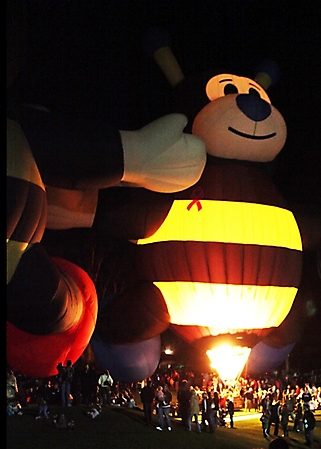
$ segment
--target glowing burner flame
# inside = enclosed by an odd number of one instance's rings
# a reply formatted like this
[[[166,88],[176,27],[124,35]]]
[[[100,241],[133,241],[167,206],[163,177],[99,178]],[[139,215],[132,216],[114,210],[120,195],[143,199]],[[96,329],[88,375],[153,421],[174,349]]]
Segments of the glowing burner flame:
[[[232,346],[225,344],[226,345],[219,346],[210,350],[207,350],[206,353],[209,358],[211,363],[211,367],[216,370],[223,381],[231,383],[235,382],[241,374],[243,369],[250,354],[252,348],[237,346]]]

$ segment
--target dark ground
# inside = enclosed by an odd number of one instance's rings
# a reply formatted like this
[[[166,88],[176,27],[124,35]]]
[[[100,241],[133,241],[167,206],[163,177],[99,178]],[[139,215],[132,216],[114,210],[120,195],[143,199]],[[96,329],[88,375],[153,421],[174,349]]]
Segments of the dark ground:
[[[37,415],[37,408],[34,404],[23,409],[23,415],[7,416],[7,449],[67,449],[71,448],[86,449],[159,449],[168,448],[183,449],[196,448],[209,449],[214,447],[218,449],[268,449],[268,441],[263,438],[258,414],[246,414],[242,411],[235,412],[235,430],[224,427],[218,427],[215,434],[204,433],[197,434],[193,427],[190,433],[183,429],[178,418],[172,418],[172,432],[165,431],[159,432],[153,427],[146,427],[143,420],[143,413],[138,403],[139,408],[132,410],[122,407],[113,406],[102,409],[102,413],[96,419],[91,419],[86,416],[86,412],[91,409],[84,405],[68,407],[62,407],[58,405],[50,407],[50,419],[35,419]],[[66,430],[56,429],[53,424],[53,415],[64,412],[68,420],[73,420],[75,424],[74,430]],[[287,438],[290,444],[290,448],[304,448],[304,435],[292,432],[290,423],[290,436]],[[317,411],[314,449],[321,448],[321,411]],[[158,421],[154,415],[155,426]],[[240,419],[245,415],[248,419]]]

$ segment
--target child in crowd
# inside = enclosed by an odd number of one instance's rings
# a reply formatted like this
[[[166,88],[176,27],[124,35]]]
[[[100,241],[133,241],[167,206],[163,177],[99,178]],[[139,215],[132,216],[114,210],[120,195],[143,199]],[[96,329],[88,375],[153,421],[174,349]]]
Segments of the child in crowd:
[[[38,416],[35,418],[37,419],[41,419],[39,418],[43,417],[47,419],[49,418],[48,407],[47,401],[43,398],[40,398],[38,401]]]

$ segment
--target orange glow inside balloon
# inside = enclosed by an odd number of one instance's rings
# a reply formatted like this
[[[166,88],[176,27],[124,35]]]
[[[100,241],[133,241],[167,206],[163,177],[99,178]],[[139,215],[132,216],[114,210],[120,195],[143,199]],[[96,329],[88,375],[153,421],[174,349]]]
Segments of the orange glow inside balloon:
[[[206,326],[211,329],[211,334],[234,333],[250,329],[265,329],[280,325],[290,310],[297,291],[297,286],[277,285],[253,285],[241,283],[244,259],[234,260],[231,255],[231,270],[239,269],[240,282],[203,282],[178,280],[174,281],[155,281],[154,283],[162,292],[173,324]],[[201,210],[197,206],[189,207],[191,200],[176,200],[161,227],[151,237],[137,241],[139,245],[151,245],[166,241],[185,242],[208,245],[211,241],[226,244],[261,247],[279,248],[301,251],[302,245],[299,231],[293,215],[290,211],[282,208],[268,205],[242,202],[200,200]],[[208,261],[207,271],[218,272],[225,269],[218,263],[225,258],[224,253],[215,267]],[[260,270],[260,259],[246,268],[251,271]],[[200,266],[205,262],[199,260]],[[277,258],[273,263],[277,266]],[[228,281],[228,272],[225,277]],[[187,263],[181,260],[181,264]]]
[[[209,350],[208,349],[206,353],[210,361],[211,367],[215,369],[218,373],[221,379],[228,382],[233,384],[238,378],[241,374],[243,370],[251,351],[251,349],[247,347],[236,346],[232,346],[225,344]]]

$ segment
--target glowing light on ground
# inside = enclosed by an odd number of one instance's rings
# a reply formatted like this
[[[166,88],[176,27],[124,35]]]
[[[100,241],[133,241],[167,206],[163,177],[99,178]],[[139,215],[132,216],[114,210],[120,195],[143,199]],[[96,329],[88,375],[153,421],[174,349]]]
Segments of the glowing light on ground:
[[[223,381],[230,383],[234,383],[242,372],[251,351],[251,349],[247,347],[236,346],[232,346],[225,344],[212,349],[205,351],[211,363],[211,367],[216,370]]]

